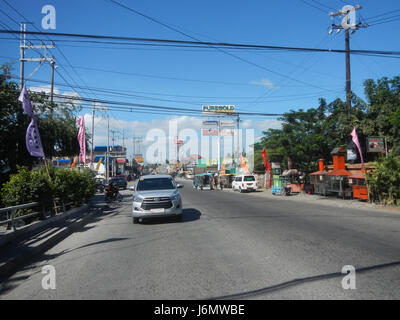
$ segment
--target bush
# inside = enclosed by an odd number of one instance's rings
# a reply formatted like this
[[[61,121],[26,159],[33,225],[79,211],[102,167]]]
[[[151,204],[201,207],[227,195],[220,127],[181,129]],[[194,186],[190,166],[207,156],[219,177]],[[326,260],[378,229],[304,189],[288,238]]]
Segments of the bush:
[[[390,154],[388,157],[378,160],[375,170],[371,173],[367,175],[367,180],[369,191],[370,198],[372,202],[377,202],[384,204],[391,204],[400,205],[400,157]]]
[[[68,169],[57,169],[50,167],[49,172],[43,167],[37,170],[30,171],[25,167],[18,167],[18,173],[11,175],[10,180],[4,184],[1,194],[1,198],[2,202],[5,207],[12,206],[34,202],[39,202],[46,210],[50,210],[53,206],[53,198],[59,198],[66,202],[72,199],[75,205],[81,205],[83,201],[87,202],[95,195],[95,180],[89,169],[82,172],[76,171],[72,171]]]

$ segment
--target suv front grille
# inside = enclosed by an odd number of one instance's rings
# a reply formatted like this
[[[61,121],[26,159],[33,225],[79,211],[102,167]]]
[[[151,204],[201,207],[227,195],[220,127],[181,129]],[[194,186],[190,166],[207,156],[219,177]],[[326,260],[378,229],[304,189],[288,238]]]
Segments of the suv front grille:
[[[153,198],[145,198],[142,203],[141,208],[145,210],[156,209],[160,209],[162,208],[167,209],[172,207],[172,202],[170,198],[168,197],[155,197]]]

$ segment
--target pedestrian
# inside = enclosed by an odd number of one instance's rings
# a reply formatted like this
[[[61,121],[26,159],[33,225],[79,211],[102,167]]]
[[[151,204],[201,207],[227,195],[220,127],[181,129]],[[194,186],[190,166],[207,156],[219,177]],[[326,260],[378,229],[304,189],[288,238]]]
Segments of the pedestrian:
[[[219,181],[220,185],[220,189],[223,190],[224,182],[223,184],[223,180],[220,176]]]

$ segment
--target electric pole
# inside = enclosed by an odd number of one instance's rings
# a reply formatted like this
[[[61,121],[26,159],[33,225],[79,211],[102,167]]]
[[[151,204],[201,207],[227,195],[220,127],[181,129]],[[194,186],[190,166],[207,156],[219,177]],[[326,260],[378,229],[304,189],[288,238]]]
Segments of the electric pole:
[[[26,22],[22,22],[20,28],[21,32],[20,41],[20,85],[22,90],[25,81],[24,76],[25,62],[40,62],[39,66],[32,72],[30,76],[34,74],[42,64],[44,62],[49,62],[51,67],[51,85],[50,100],[51,104],[53,103],[54,87],[54,71],[57,67],[55,64],[55,60],[53,55],[51,58],[47,57],[47,49],[51,49],[55,48],[53,41],[51,45],[45,45],[42,41],[42,44],[35,46],[30,44],[28,47],[26,44],[26,25],[32,23]],[[45,50],[44,55],[40,55],[40,58],[25,58],[25,51],[34,49],[41,49]]]
[[[332,24],[329,34],[332,34],[334,29],[339,34],[342,29],[345,30],[345,49],[346,55],[345,59],[346,67],[346,99],[348,111],[348,115],[350,115],[351,105],[351,99],[352,95],[351,90],[351,79],[350,56],[350,29],[352,34],[357,30],[361,28],[365,28],[369,26],[368,24],[361,24],[361,21],[356,25],[356,10],[363,8],[360,6],[355,6],[347,5],[343,7],[343,9],[338,11],[334,13],[332,12],[328,14],[333,18],[339,16],[343,16],[342,24]]]

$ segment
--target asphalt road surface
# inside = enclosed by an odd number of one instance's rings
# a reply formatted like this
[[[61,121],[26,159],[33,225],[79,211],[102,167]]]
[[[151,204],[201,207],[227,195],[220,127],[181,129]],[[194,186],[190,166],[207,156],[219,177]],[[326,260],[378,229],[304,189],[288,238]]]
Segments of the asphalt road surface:
[[[181,192],[185,209],[182,223],[165,218],[133,225],[131,215],[131,191],[124,191],[124,202],[111,204],[108,210],[97,216],[81,230],[73,234],[18,272],[4,284],[0,299],[208,299],[217,298],[240,299],[400,299],[400,213],[338,208],[300,202],[275,200],[254,195],[220,191],[195,191],[190,182],[186,182]],[[46,290],[42,288],[42,268],[46,265],[52,265],[56,272],[56,290]],[[343,289],[342,284],[345,275],[341,269],[348,264],[355,267],[355,289]]]

